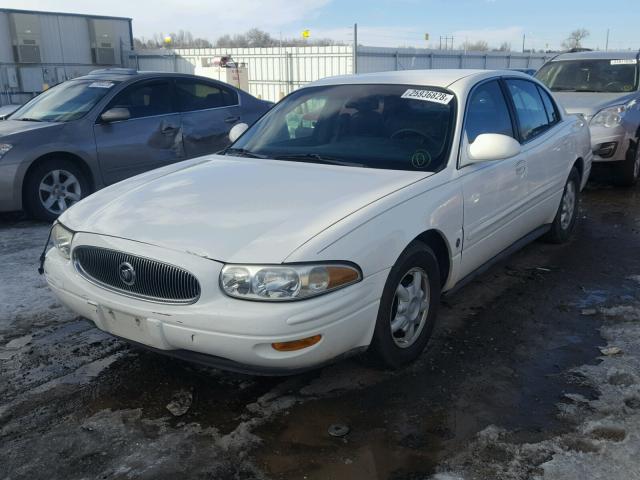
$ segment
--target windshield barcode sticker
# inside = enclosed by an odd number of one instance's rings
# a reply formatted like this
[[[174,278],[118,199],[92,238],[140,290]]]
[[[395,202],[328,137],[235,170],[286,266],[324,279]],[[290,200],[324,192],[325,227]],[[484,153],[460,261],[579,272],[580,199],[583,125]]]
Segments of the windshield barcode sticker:
[[[88,86],[91,88],[111,88],[114,84],[113,82],[105,81],[97,81],[92,83]]]
[[[432,102],[446,105],[453,99],[453,95],[441,92],[428,90],[408,89],[403,94],[400,98],[420,100]]]
[[[611,66],[612,65],[634,65],[638,62],[637,61],[636,59],[615,59],[610,61]]]

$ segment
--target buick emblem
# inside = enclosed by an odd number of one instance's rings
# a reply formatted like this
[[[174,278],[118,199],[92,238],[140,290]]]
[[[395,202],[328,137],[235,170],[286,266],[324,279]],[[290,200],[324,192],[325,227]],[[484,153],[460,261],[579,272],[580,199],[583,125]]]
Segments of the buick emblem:
[[[135,270],[131,264],[127,262],[123,262],[118,266],[120,280],[126,285],[131,286],[135,284],[136,278],[136,274]]]

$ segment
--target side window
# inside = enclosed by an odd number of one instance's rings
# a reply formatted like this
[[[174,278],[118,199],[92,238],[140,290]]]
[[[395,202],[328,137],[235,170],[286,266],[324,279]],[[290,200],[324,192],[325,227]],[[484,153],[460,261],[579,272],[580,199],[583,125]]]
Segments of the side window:
[[[548,93],[539,87],[538,88],[539,93],[543,101],[547,115],[547,118],[550,125],[554,125],[560,121],[560,117],[555,102],[551,98]]]
[[[469,100],[465,123],[465,130],[469,143],[473,143],[478,135],[486,133],[494,133],[507,135],[513,137],[514,135],[511,119],[507,105],[498,81],[494,80],[482,84],[474,89]]]
[[[550,127],[550,123],[548,119],[544,104],[537,87],[534,83],[526,80],[512,79],[506,81],[514,103],[519,123],[520,135],[523,141],[530,140],[543,132]]]
[[[171,92],[170,83],[167,81],[152,81],[132,85],[127,87],[114,98],[109,104],[107,109],[115,107],[125,107],[129,109],[131,119],[167,114],[172,113]]]
[[[288,134],[290,139],[309,137],[313,135],[316,125],[323,108],[326,103],[326,98],[311,98],[297,107],[293,110],[285,115],[285,120],[287,127]]]
[[[238,95],[234,90],[225,88],[211,83],[207,83],[189,79],[176,79],[176,89],[180,110],[184,112],[238,105]]]

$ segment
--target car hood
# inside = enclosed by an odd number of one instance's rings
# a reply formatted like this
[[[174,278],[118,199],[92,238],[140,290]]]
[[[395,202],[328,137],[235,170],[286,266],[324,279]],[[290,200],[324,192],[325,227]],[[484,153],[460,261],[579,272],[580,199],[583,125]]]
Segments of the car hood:
[[[581,114],[588,118],[592,117],[601,110],[609,106],[618,105],[627,102],[633,98],[634,94],[608,93],[580,92],[554,92],[554,96],[569,114]]]
[[[0,139],[6,137],[22,133],[60,125],[61,124],[50,122],[22,121],[9,119],[4,121],[0,122]]]
[[[59,220],[73,230],[114,236],[178,250],[229,263],[280,263],[294,250],[309,239],[358,210],[408,185],[431,175],[432,173],[360,168],[212,155],[178,164],[135,177],[98,192],[68,209]]]

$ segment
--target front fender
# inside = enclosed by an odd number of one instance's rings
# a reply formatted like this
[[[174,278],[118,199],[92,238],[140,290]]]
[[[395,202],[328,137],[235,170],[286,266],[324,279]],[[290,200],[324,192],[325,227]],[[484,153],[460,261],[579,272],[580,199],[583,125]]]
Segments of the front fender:
[[[383,202],[378,202],[336,224],[318,235],[289,255],[285,261],[292,262],[334,260],[347,260],[358,264],[366,276],[391,268],[408,245],[424,232],[430,230],[436,230],[444,239],[449,251],[450,273],[444,289],[450,288],[457,280],[457,265],[461,251],[461,243],[456,240],[462,238],[463,206],[463,197],[459,182],[449,181],[441,177],[439,183],[427,179],[397,193]],[[446,172],[441,172],[433,177],[447,176]]]

